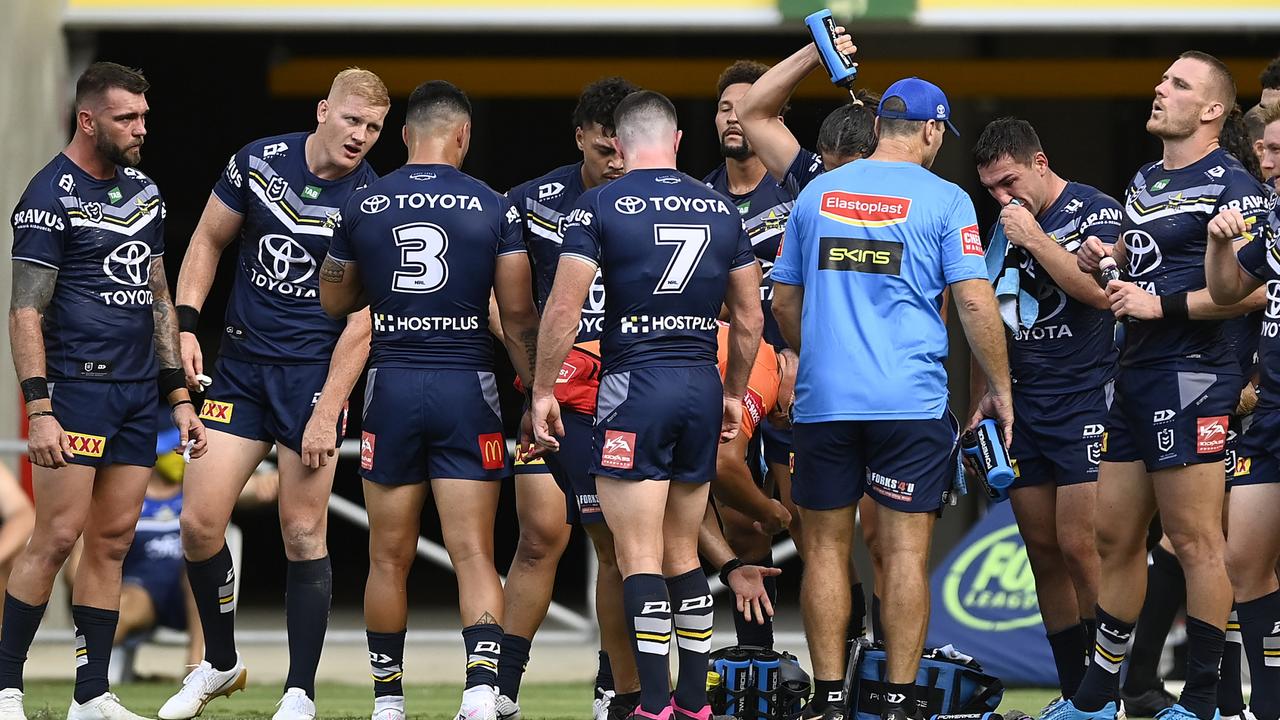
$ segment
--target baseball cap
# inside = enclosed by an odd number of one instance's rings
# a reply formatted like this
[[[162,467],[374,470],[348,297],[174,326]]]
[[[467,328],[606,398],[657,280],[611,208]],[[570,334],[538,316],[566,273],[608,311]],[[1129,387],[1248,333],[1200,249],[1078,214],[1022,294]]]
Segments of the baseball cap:
[[[950,120],[950,108],[946,96],[938,86],[917,77],[909,77],[893,83],[883,94],[877,113],[878,117],[919,121],[937,120],[944,121],[947,126],[958,138],[960,134]],[[902,111],[889,111],[884,108],[885,102],[893,97],[901,98],[907,108]]]

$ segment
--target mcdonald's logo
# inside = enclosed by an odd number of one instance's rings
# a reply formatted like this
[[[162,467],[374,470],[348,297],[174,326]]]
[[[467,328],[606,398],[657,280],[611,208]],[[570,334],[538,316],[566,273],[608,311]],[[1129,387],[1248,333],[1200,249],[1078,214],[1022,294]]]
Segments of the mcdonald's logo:
[[[105,437],[71,432],[67,432],[69,439],[72,453],[79,456],[93,457],[102,458],[105,444]]]
[[[501,432],[478,435],[478,443],[482,461],[482,467],[486,470],[496,470],[503,469],[505,465],[505,440]]]
[[[201,419],[224,423],[229,423],[231,419],[234,403],[223,402],[206,399],[203,404],[199,416]]]

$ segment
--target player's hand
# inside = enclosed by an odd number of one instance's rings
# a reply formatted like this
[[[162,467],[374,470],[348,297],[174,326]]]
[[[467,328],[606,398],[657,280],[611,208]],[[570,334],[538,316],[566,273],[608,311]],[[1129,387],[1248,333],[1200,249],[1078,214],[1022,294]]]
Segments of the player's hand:
[[[1210,220],[1208,224],[1208,241],[1231,242],[1241,237],[1247,232],[1248,226],[1241,212],[1235,209],[1226,209]]]
[[[1090,275],[1099,272],[1099,265],[1101,258],[1111,255],[1111,249],[1095,236],[1089,236],[1075,253],[1078,267],[1080,271]]]
[[[42,467],[55,469],[65,467],[74,456],[69,437],[55,416],[37,416],[30,420],[28,430],[28,459],[34,464]]]
[[[1160,298],[1146,291],[1133,283],[1119,280],[1112,280],[1107,284],[1105,291],[1114,315],[1118,319],[1129,317],[1139,320],[1148,320],[1159,319],[1163,317],[1163,312]]]
[[[563,437],[565,433],[558,402],[552,393],[544,396],[535,396],[530,410],[533,434],[536,443],[546,451],[558,451],[560,446],[558,438]]]
[[[778,534],[788,529],[792,518],[791,514],[783,504],[776,499],[771,498],[769,502],[770,506],[770,517],[765,521],[756,521],[752,524],[758,532],[770,536]]]
[[[204,374],[202,354],[198,339],[195,334],[188,332],[180,332],[179,336],[180,342],[180,354],[188,390],[194,393],[202,393],[205,389],[198,379],[199,376]]]
[[[720,437],[720,443],[726,443],[734,439],[738,434],[741,428],[742,406],[741,398],[724,395],[723,400],[723,406],[722,427]]]
[[[305,466],[313,470],[326,466],[330,458],[335,456],[338,442],[337,433],[338,418],[324,413],[313,411],[302,436],[302,459]]]
[[[972,415],[965,429],[969,431],[974,430],[983,419],[990,418],[995,419],[1001,430],[1006,449],[1012,445],[1014,414],[1011,395],[988,390],[984,395]]]
[[[204,455],[207,450],[207,443],[206,430],[202,423],[199,419],[193,405],[189,403],[182,403],[173,408],[173,420],[180,433],[180,444],[184,450],[190,440],[194,441],[190,451],[190,456],[193,460]]]
[[[780,575],[782,571],[778,568],[764,567],[753,565],[743,565],[730,572],[728,578],[729,585],[735,596],[737,610],[742,613],[747,621],[761,624],[774,615],[774,610],[764,585],[764,578]]]
[[[1012,245],[1029,250],[1045,237],[1044,233],[1035,218],[1025,206],[1011,203],[1003,207],[1000,216],[1000,220],[1003,224],[1005,233]]]
[[[857,48],[852,39],[844,27],[838,25],[835,29],[836,37],[834,44],[835,49],[839,52],[851,58],[856,54]]]
[[[1256,388],[1253,382],[1247,382],[1241,392],[1237,407],[1235,412],[1235,416],[1242,417],[1253,412],[1258,402],[1258,396]]]
[[[516,461],[521,462],[528,462],[544,456],[548,450],[544,447],[537,444],[534,437],[532,411],[531,407],[522,413],[519,429]]]

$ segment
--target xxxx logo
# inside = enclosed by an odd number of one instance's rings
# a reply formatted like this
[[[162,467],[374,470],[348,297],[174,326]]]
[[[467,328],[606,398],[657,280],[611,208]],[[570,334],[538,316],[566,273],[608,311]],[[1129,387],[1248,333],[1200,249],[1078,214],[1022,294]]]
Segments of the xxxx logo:
[[[105,437],[71,432],[67,432],[70,442],[72,454],[89,457],[102,457],[105,444]]]
[[[234,404],[232,403],[209,400],[205,400],[199,415],[200,419],[210,420],[216,422],[229,423],[231,420]]]

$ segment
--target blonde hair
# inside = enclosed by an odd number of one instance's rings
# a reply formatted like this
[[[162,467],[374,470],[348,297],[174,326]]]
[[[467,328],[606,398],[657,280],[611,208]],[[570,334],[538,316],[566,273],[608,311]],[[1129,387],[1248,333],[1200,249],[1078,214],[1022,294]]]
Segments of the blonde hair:
[[[341,71],[335,76],[328,94],[329,101],[333,102],[349,95],[355,96],[376,107],[390,107],[390,101],[389,94],[386,86],[379,76],[372,72],[358,67],[351,67]]]
[[[1272,123],[1280,120],[1280,102],[1275,102],[1268,105],[1260,105],[1261,110],[1260,115],[1263,130]]]

